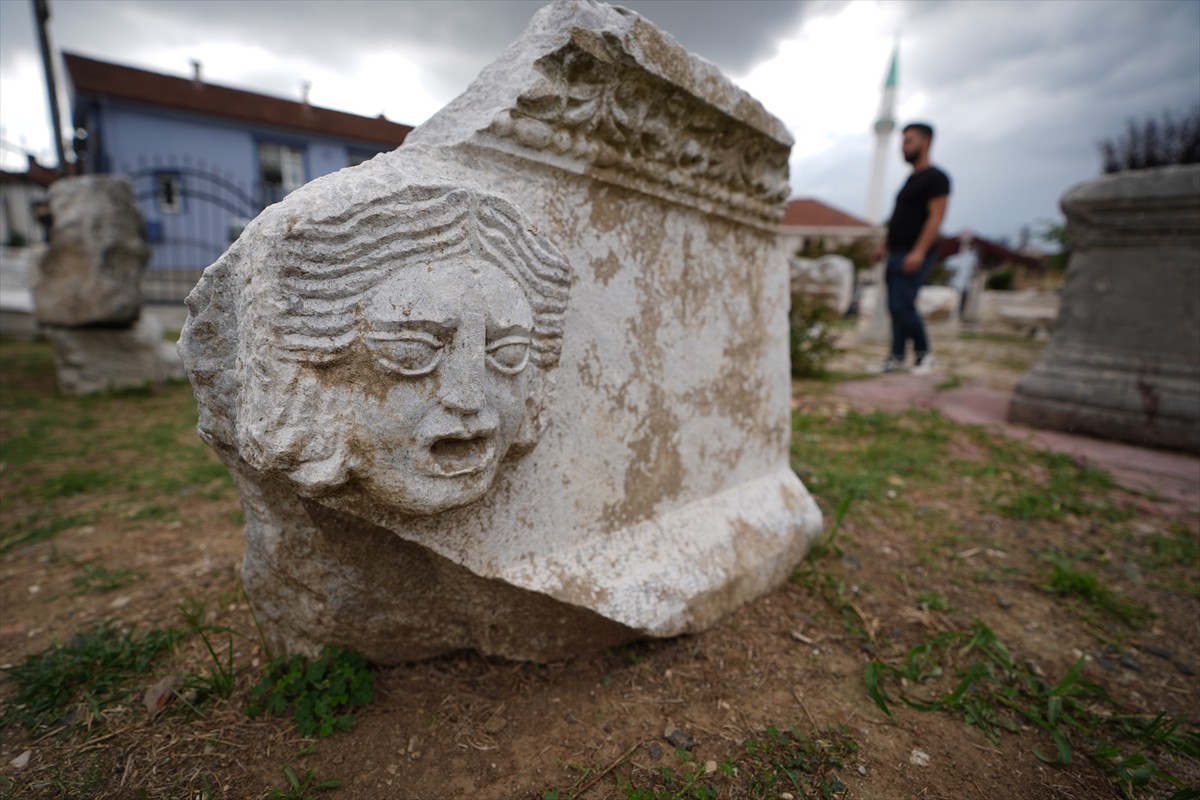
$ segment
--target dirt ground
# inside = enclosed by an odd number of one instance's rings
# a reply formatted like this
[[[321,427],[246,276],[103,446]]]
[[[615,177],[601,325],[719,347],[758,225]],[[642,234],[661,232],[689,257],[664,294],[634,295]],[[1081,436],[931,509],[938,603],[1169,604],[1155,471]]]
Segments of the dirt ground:
[[[220,659],[231,646],[238,686],[231,696],[193,710],[181,698],[152,718],[140,693],[164,675],[204,672],[213,661],[194,636],[147,675],[125,701],[93,715],[82,709],[63,730],[0,729],[0,798],[265,798],[286,787],[283,766],[343,783],[319,796],[334,798],[545,798],[771,797],[1072,799],[1121,797],[1121,788],[1078,741],[1069,766],[1044,764],[1033,752],[1054,753],[1054,743],[1028,723],[994,741],[953,713],[917,711],[894,701],[892,720],[868,696],[863,673],[875,657],[897,664],[907,649],[942,632],[967,630],[979,619],[1051,685],[1084,657],[1084,678],[1104,688],[1122,714],[1167,714],[1200,726],[1200,580],[1194,560],[1160,564],[1147,544],[1175,531],[1182,541],[1200,542],[1198,510],[1113,487],[1105,502],[1138,511],[1115,527],[1072,513],[1059,520],[1017,520],[982,505],[968,483],[927,483],[899,476],[895,492],[850,507],[838,533],[837,547],[798,569],[796,579],[737,611],[705,634],[634,645],[552,664],[509,663],[468,653],[376,671],[376,698],[357,713],[355,729],[317,740],[300,737],[287,717],[247,718],[246,698],[268,663],[237,577],[243,546],[236,492],[182,490],[171,496],[170,518],[112,510],[111,500],[84,493],[59,501],[55,511],[91,520],[0,555],[0,663],[12,666],[100,620],[113,618],[138,629],[180,627],[179,603],[188,597],[206,603],[208,623],[237,633],[217,642]],[[956,340],[946,345],[938,380],[1011,386],[1040,346],[1017,341]],[[1076,599],[1045,591],[1045,552],[1084,552],[1111,592],[1150,612],[1125,625]],[[771,727],[810,738],[818,763],[804,787],[750,785],[746,739],[763,739]],[[833,426],[856,409],[830,382],[796,383],[796,412]],[[0,473],[7,496],[0,518],[5,528],[36,512],[36,496],[22,493],[31,467],[4,467]],[[80,591],[81,563],[131,570],[140,579],[110,591]],[[955,428],[945,451],[966,465],[990,458],[978,439]],[[1186,784],[1200,785],[1199,763],[1160,756],[1158,761]],[[874,350],[855,346],[836,365],[844,373],[861,372]],[[120,435],[124,417],[137,412],[118,399],[100,424]],[[5,406],[0,444],[33,412]],[[667,782],[663,771],[698,774],[689,788]],[[44,373],[27,378],[27,391],[53,391]],[[1143,797],[1168,796],[1175,789],[1160,781]],[[835,515],[831,500],[811,485],[829,520]],[[95,459],[95,470],[121,469],[120,460]],[[0,681],[0,698],[11,697],[12,683]],[[187,386],[163,389],[187,397]]]

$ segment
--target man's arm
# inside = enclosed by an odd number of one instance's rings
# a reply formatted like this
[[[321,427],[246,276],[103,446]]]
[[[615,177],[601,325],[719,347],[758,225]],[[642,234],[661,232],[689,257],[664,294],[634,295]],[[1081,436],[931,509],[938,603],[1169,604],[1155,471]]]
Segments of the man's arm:
[[[930,199],[928,206],[928,217],[922,229],[917,241],[904,260],[902,270],[907,273],[917,272],[924,261],[929,250],[937,240],[947,207],[949,194]]]

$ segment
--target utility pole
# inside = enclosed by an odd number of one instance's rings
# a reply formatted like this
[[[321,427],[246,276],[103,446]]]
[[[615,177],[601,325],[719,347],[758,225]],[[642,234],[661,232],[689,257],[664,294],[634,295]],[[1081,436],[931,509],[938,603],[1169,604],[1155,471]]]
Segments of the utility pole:
[[[58,172],[60,176],[66,175],[66,160],[54,64],[48,38],[47,24],[50,17],[49,0],[33,0],[41,53],[50,108],[54,142],[58,159]]]

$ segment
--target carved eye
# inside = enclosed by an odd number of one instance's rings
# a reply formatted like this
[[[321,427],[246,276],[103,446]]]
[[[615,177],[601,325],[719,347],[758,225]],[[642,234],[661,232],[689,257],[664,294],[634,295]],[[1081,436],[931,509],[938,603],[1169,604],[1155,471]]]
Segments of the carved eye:
[[[490,343],[487,348],[487,359],[490,366],[501,373],[513,375],[521,372],[528,362],[530,342],[529,338],[522,336],[509,336]]]
[[[407,332],[400,338],[382,341],[376,340],[372,342],[372,348],[378,355],[377,362],[381,368],[407,376],[420,376],[432,372],[439,364],[443,351],[443,344],[433,336],[417,332]]]

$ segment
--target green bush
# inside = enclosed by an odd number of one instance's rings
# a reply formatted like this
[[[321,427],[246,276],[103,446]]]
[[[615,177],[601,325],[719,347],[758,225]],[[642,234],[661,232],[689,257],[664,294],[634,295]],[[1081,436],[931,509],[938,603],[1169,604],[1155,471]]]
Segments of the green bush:
[[[837,317],[836,312],[818,298],[801,294],[793,297],[792,309],[789,316],[791,371],[792,376],[798,378],[824,377],[829,361],[840,351],[836,346],[837,337],[833,327]]]
[[[1015,272],[1011,269],[1001,269],[993,272],[988,276],[985,286],[987,290],[993,290],[1010,291],[1015,288]]]

